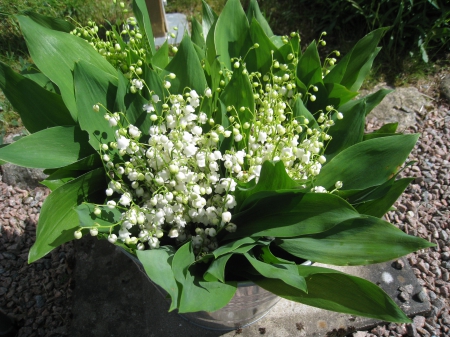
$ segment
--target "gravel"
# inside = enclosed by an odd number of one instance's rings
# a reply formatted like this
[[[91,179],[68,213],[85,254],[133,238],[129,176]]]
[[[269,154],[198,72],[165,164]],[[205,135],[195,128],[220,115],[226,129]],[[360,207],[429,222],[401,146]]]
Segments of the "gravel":
[[[407,258],[424,290],[417,295],[419,300],[425,301],[428,297],[432,303],[430,315],[425,316],[416,316],[410,324],[389,324],[377,326],[370,331],[359,331],[353,335],[360,337],[383,336],[389,337],[412,336],[450,336],[450,247],[450,207],[450,111],[448,105],[437,101],[433,104],[416,110],[416,124],[408,128],[405,132],[418,132],[422,134],[409,159],[416,162],[403,171],[402,176],[411,176],[416,177],[395,205],[397,209],[387,214],[390,221],[408,234],[419,236],[435,243],[437,247],[411,254]],[[65,244],[37,262],[29,265],[27,259],[29,250],[35,239],[35,231],[41,205],[48,193],[48,189],[40,187],[23,189],[7,184],[0,180],[0,310],[15,322],[18,328],[18,336],[68,336],[71,317],[71,299],[73,286],[72,271],[75,264],[73,245],[69,243]],[[381,125],[380,121],[373,117],[368,119],[367,129],[376,129]],[[407,302],[411,295],[409,289],[399,289],[401,297]],[[400,262],[395,268],[403,268]]]
[[[54,337],[61,336],[67,336],[71,315],[71,296],[74,285],[72,281],[72,271],[75,262],[72,243],[67,243],[33,264],[27,262],[29,249],[35,240],[36,225],[42,203],[49,192],[46,188],[23,189],[5,184],[0,178],[0,311],[14,321],[17,327],[19,337],[44,336]]]

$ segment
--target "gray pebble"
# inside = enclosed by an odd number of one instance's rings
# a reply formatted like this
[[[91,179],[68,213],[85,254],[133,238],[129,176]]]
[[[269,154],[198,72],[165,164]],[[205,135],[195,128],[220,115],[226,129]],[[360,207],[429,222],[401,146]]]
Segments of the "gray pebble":
[[[45,300],[42,295],[37,295],[35,296],[36,306],[38,308],[43,308],[41,307],[45,306]]]
[[[417,294],[417,298],[421,303],[425,302],[429,299],[427,293],[423,290],[422,290]]]
[[[402,291],[398,296],[398,297],[402,302],[406,302],[410,300],[410,294],[405,291]]]
[[[441,237],[439,238],[446,242],[448,241],[449,237],[448,233],[444,230],[441,230],[440,233],[439,237]]]

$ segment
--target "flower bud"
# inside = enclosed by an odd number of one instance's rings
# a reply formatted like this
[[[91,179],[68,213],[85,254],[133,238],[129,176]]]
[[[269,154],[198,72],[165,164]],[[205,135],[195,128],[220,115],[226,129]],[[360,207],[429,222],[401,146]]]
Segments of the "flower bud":
[[[82,234],[81,230],[78,230],[74,232],[74,235],[75,239],[80,239],[82,238]]]

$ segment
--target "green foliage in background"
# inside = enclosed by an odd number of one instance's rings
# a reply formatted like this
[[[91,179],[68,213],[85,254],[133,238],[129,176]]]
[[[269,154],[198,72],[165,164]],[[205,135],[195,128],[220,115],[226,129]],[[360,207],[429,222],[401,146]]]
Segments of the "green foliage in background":
[[[396,68],[401,67],[406,58],[419,59],[425,62],[432,60],[450,51],[450,5],[448,1],[439,0],[318,0],[313,2],[302,0],[294,1],[280,0],[276,1],[260,0],[260,3],[271,23],[281,30],[288,30],[284,32],[277,31],[278,34],[288,32],[295,26],[307,39],[309,34],[315,34],[324,30],[339,40],[339,46],[343,45],[342,41],[354,41],[370,31],[382,27],[391,27],[381,42],[383,49],[380,54],[382,62],[390,62]]]

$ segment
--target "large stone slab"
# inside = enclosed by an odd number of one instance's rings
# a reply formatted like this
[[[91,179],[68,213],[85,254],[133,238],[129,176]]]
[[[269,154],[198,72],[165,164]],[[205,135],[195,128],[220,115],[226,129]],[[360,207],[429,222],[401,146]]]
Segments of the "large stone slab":
[[[395,90],[386,96],[381,103],[371,111],[368,117],[373,117],[375,118],[384,124],[398,122],[399,124],[398,131],[402,132],[411,126],[416,125],[416,113],[425,109],[430,105],[429,99],[414,87],[408,87],[394,88],[381,84],[369,91],[361,90],[361,96],[365,96],[370,93],[375,92],[381,88]]]
[[[206,330],[190,323],[174,312],[168,313],[169,304],[158,291],[148,280],[146,275],[141,272],[134,262],[108,242],[89,238],[85,238],[75,243],[76,251],[75,285],[73,305],[73,319],[70,330],[70,337],[106,336],[119,336],[123,337],[146,336],[164,337],[193,336],[236,336],[236,331],[229,332]],[[281,299],[275,307],[262,319],[250,326],[243,328],[239,335],[245,337],[264,336],[282,337],[286,336],[326,336],[326,333],[334,329],[353,327],[362,331],[382,322],[376,320],[349,316],[307,306]],[[391,262],[362,267],[341,267],[340,270],[369,280],[380,285],[402,308],[410,316],[426,313],[431,308],[427,298],[423,303],[417,300],[417,294],[422,290],[407,262],[402,269],[395,269]],[[410,288],[413,296],[404,303],[398,298],[401,286]]]

